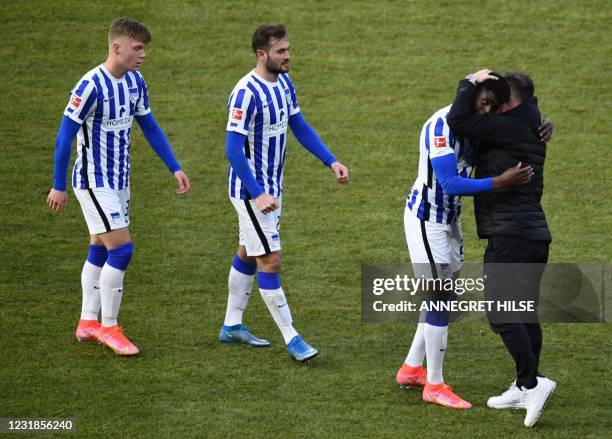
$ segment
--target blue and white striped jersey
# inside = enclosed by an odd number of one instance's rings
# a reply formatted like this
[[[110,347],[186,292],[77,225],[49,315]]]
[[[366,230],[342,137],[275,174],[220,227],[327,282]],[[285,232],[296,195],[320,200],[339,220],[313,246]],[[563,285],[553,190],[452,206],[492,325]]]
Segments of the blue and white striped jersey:
[[[472,159],[476,143],[466,138],[457,137],[449,128],[446,118],[451,106],[449,105],[439,110],[430,117],[423,126],[420,137],[420,153],[418,174],[407,200],[408,207],[418,218],[428,221],[444,224],[451,224],[453,220],[459,216],[461,209],[460,197],[445,194],[432,168],[431,159],[449,154],[455,154],[457,159],[458,175],[465,178],[469,177],[472,171]]]
[[[283,167],[285,159],[287,130],[289,117],[300,112],[293,84],[288,74],[280,74],[277,81],[273,83],[266,81],[253,70],[242,78],[234,88],[229,98],[227,131],[233,131],[247,136],[248,140],[245,144],[245,154],[251,171],[266,194],[278,197],[282,192]],[[250,199],[248,192],[231,166],[228,171],[229,197],[241,199]]]
[[[143,116],[150,112],[147,87],[142,75],[136,71],[129,71],[120,79],[113,77],[103,64],[85,74],[72,90],[70,100],[63,114],[81,125],[77,138],[77,156],[73,170],[72,181],[73,187],[82,189],[98,187],[108,187],[112,189],[123,189],[129,187],[130,165],[129,157],[132,123],[135,116]]]

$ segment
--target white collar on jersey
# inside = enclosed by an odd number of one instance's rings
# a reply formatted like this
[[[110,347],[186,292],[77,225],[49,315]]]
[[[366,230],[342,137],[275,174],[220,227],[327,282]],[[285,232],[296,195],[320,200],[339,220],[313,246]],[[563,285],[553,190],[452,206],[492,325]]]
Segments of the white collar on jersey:
[[[116,82],[120,82],[124,79],[125,75],[125,73],[121,78],[117,78],[110,73],[110,72],[103,63],[98,67],[103,70],[112,81]]]
[[[274,82],[271,82],[263,78],[263,77],[256,73],[255,69],[253,69],[251,73],[255,77],[259,80],[268,85],[271,87],[273,87],[280,84],[279,83],[278,80]]]

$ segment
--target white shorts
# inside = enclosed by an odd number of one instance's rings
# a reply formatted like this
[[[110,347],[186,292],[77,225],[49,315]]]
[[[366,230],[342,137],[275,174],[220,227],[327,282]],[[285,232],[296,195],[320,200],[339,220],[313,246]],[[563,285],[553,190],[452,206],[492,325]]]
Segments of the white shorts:
[[[243,200],[229,197],[238,215],[239,223],[239,243],[246,247],[247,256],[260,256],[281,250],[280,237],[280,220],[282,204],[282,195],[278,200],[279,207],[272,212],[264,214],[258,209],[254,200]]]
[[[462,268],[464,259],[463,248],[463,237],[459,219],[454,220],[451,224],[442,224],[421,220],[406,206],[404,217],[404,227],[411,261],[415,270],[415,275],[420,276],[421,274],[438,278],[450,278],[453,273],[457,272]]]
[[[130,223],[129,218],[129,213],[130,191],[129,187],[121,190],[117,190],[106,187],[83,189],[73,188],[75,195],[79,202],[89,230],[90,235],[96,235],[127,227]]]

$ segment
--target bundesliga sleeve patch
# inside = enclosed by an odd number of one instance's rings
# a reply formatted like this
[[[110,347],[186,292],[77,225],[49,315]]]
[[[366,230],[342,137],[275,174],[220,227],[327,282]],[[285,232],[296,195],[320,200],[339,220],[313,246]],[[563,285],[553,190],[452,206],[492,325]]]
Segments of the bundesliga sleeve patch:
[[[440,137],[434,137],[434,144],[435,148],[444,148],[447,146],[446,141],[446,137],[442,136]]]
[[[73,96],[70,101],[71,106],[75,108],[76,109],[78,109],[80,105],[82,100],[81,99],[79,96]]]
[[[237,121],[241,121],[243,117],[243,110],[237,108],[233,108],[232,110],[231,119]]]

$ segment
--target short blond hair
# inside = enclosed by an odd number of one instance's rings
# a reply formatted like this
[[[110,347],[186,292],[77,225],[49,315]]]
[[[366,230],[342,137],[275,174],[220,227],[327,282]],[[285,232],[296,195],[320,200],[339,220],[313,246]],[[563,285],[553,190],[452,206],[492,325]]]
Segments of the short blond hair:
[[[147,45],[151,40],[151,35],[145,25],[137,21],[125,17],[121,17],[114,20],[111,24],[108,37],[109,41],[109,44],[119,37],[126,36]]]

